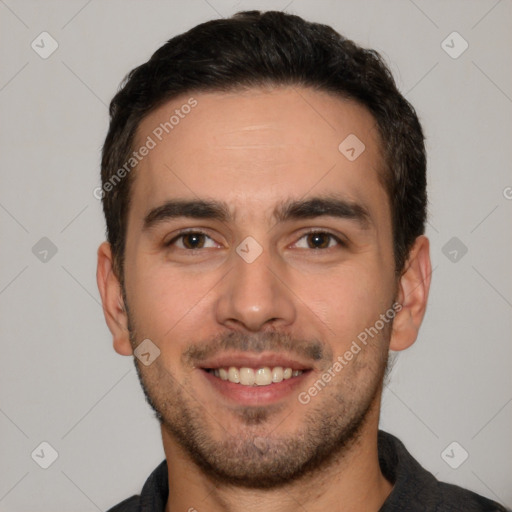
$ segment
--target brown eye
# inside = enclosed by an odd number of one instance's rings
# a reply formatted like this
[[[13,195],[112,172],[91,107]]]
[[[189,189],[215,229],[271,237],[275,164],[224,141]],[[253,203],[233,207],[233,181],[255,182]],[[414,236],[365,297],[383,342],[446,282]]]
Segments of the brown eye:
[[[171,240],[164,245],[168,246],[166,247],[175,246],[180,249],[189,250],[202,249],[208,247],[214,247],[215,243],[213,241],[209,236],[201,232],[191,231],[182,233]],[[210,245],[207,245],[209,241]]]
[[[318,249],[329,248],[330,239],[332,238],[329,234],[323,233],[315,233],[307,235],[308,244],[311,248]]]
[[[198,233],[189,233],[182,236],[183,245],[188,249],[194,249],[203,248],[204,244],[205,235]]]
[[[345,245],[338,237],[330,233],[326,232],[319,231],[315,231],[303,235],[297,243],[297,247],[307,249],[327,249],[337,246],[335,245],[341,246]]]

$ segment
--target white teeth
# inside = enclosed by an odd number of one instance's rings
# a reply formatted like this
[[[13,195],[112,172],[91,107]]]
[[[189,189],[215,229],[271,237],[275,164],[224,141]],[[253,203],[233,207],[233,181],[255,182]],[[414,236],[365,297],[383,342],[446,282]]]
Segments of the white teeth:
[[[275,367],[272,372],[272,382],[277,383],[282,381],[283,379],[283,368],[281,367]]]
[[[263,368],[259,368],[255,373],[255,383],[260,386],[268,385],[272,383],[272,373],[270,368],[269,367],[265,367]]]
[[[243,367],[241,368],[240,369],[240,384],[245,385],[253,385],[255,382],[255,373],[253,369],[251,368]]]
[[[222,380],[247,386],[265,386],[274,383],[278,383],[291,378],[296,377],[302,374],[303,370],[292,370],[292,368],[285,368],[278,366],[273,368],[267,367],[263,367],[255,369],[247,367],[236,368],[232,366],[228,368],[219,368],[211,370],[214,375]]]
[[[239,370],[235,367],[230,367],[228,371],[228,380],[231,382],[236,383],[240,383],[240,375]]]

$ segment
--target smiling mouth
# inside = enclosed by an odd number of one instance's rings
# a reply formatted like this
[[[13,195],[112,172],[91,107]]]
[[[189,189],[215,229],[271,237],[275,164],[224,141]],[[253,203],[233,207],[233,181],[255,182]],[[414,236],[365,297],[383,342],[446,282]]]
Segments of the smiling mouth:
[[[224,381],[227,381],[244,386],[267,386],[297,377],[303,374],[305,370],[295,370],[289,367],[276,366],[272,368],[267,366],[258,368],[229,366],[231,367],[208,368],[204,368],[205,371]]]

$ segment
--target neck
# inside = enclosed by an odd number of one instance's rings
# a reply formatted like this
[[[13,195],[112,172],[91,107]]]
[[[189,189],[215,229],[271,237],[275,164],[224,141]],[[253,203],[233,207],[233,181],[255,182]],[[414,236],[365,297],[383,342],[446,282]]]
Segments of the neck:
[[[363,510],[370,512],[379,510],[392,489],[392,484],[386,480],[380,469],[378,458],[377,440],[379,404],[374,402],[356,439],[351,443],[326,466],[319,471],[305,475],[298,480],[274,489],[250,489],[232,486],[217,482],[200,470],[166,429],[162,428],[162,434],[165,452],[168,463],[169,481],[169,497],[165,512],[187,511],[232,512],[243,510],[274,512],[296,512],[298,505],[309,512],[332,510],[351,512]]]

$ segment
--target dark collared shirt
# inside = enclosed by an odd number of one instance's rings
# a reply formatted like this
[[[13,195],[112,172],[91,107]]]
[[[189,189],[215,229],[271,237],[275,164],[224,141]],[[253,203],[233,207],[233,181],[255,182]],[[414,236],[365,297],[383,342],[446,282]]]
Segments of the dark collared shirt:
[[[498,504],[477,494],[454,485],[440,482],[430,473],[421,467],[417,461],[409,454],[402,442],[390,434],[379,430],[378,439],[379,461],[383,474],[394,486],[392,491],[381,508],[379,512],[506,512],[505,508]],[[168,497],[168,471],[166,459],[151,474],[144,485],[141,493],[125,500],[109,510],[108,512],[164,512]]]

